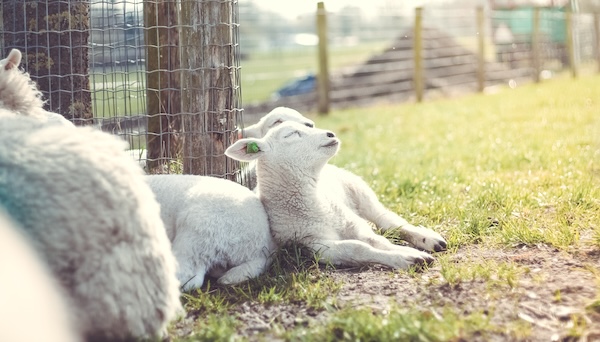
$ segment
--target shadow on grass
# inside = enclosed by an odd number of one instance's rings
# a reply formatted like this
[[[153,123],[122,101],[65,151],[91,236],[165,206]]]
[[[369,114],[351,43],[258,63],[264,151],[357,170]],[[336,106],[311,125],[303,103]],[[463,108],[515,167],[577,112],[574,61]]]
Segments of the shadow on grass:
[[[272,263],[265,273],[258,277],[237,285],[231,286],[218,284],[214,278],[208,278],[202,288],[183,294],[182,301],[189,314],[193,316],[211,314],[221,314],[231,312],[235,306],[245,302],[255,302],[265,305],[287,303],[301,303],[317,309],[322,308],[327,298],[335,295],[339,290],[341,285],[330,277],[324,270],[330,269],[332,266],[320,264],[317,256],[308,248],[298,243],[290,243],[280,248],[274,253]]]

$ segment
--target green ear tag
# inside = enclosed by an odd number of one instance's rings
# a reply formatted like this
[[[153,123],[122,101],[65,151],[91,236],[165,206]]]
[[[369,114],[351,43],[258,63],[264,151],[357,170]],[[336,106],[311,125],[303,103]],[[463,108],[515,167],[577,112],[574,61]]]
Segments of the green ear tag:
[[[246,152],[249,153],[256,153],[260,151],[260,150],[256,142],[251,142],[247,144],[246,148]]]

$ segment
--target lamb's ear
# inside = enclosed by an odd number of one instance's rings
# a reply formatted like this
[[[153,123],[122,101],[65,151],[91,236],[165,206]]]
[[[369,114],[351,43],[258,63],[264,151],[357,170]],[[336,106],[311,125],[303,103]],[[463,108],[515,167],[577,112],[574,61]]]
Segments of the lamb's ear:
[[[249,138],[245,139],[241,139],[237,141],[225,150],[225,155],[233,159],[240,161],[251,161],[259,158],[264,152],[269,150],[269,145],[262,140],[254,138]]]
[[[9,70],[18,67],[21,61],[22,57],[22,55],[20,51],[16,49],[12,49],[7,58],[2,61],[5,63],[2,63],[5,70]]]
[[[247,138],[261,138],[260,126],[258,123],[253,125],[243,128],[243,135]]]

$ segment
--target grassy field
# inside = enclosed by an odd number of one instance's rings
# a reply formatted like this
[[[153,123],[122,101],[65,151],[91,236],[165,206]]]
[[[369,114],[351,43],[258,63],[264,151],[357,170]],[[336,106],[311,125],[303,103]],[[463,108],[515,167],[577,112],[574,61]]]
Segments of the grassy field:
[[[258,52],[251,55],[249,59],[241,61],[242,98],[244,105],[268,100],[275,91],[290,81],[310,73],[317,74],[317,47],[304,47],[300,49],[266,52]],[[387,42],[376,42],[374,43],[363,43],[359,45],[343,47],[330,47],[329,52],[329,63],[330,69],[334,73],[341,68],[361,64],[371,56],[381,52],[391,43]]]
[[[328,117],[315,117],[318,126],[336,132],[343,142],[341,151],[331,162],[362,176],[378,194],[383,203],[413,223],[431,227],[445,236],[449,243],[449,251],[436,255],[437,261],[424,272],[395,271],[376,266],[357,269],[336,269],[320,266],[297,245],[282,250],[268,274],[236,287],[217,287],[213,284],[183,297],[189,316],[172,325],[171,336],[176,341],[231,340],[366,341],[404,340],[419,341],[525,341],[570,340],[600,338],[600,289],[600,88],[600,76],[574,80],[565,78],[511,89],[503,89],[494,94],[437,100],[421,104],[389,105],[333,112]]]

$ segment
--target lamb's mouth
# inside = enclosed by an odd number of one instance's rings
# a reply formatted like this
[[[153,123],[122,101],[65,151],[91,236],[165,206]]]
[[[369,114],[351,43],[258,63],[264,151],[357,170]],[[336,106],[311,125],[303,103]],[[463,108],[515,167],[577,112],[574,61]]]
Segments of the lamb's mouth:
[[[332,140],[332,141],[326,144],[321,146],[322,147],[332,147],[338,145],[338,140]]]

